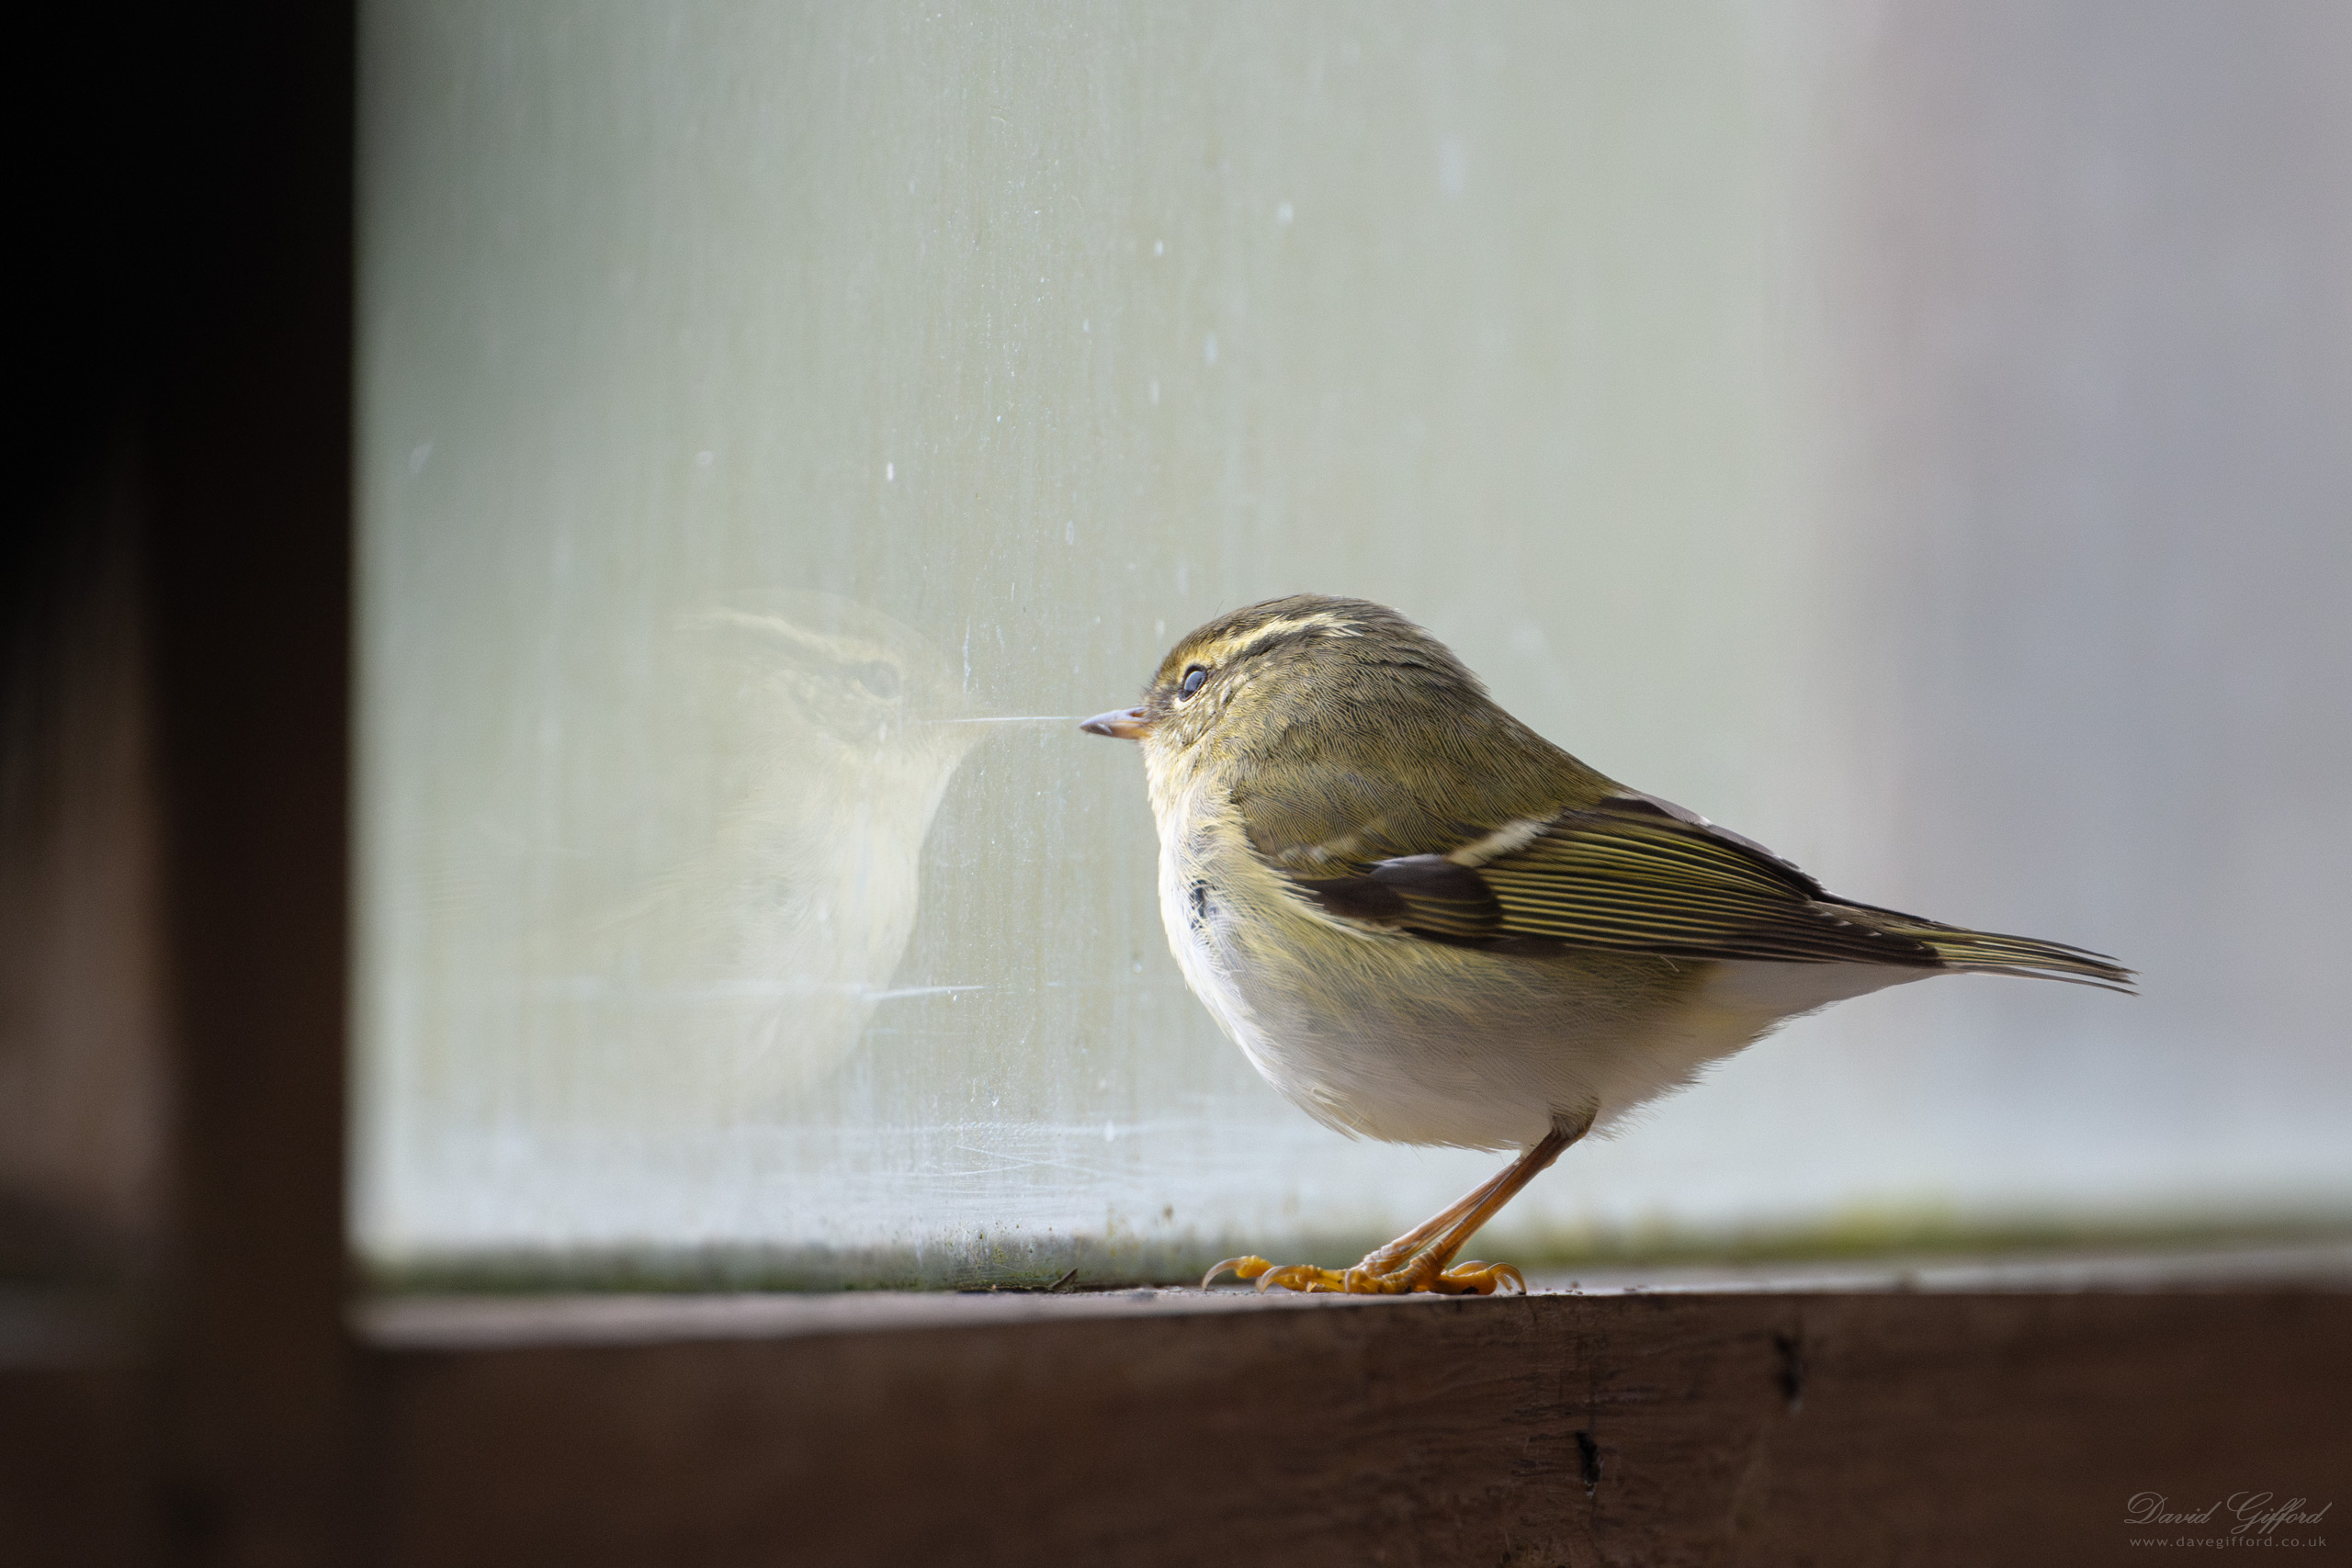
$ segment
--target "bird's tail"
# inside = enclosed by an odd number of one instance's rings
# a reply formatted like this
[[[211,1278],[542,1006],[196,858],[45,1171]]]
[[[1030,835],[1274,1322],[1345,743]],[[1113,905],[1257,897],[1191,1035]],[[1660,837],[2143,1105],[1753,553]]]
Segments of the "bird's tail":
[[[1955,970],[2053,979],[2133,994],[2135,973],[2106,955],[2064,943],[1950,926],[1916,917],[1873,908],[1871,912],[1884,917],[1880,929],[1914,939],[1929,948],[1946,967]]]

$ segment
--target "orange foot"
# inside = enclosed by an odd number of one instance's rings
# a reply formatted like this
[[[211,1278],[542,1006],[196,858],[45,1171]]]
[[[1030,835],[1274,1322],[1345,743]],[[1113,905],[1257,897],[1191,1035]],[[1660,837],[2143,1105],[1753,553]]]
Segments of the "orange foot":
[[[1491,1294],[1506,1281],[1522,1295],[1527,1292],[1524,1278],[1515,1266],[1471,1261],[1446,1268],[1441,1257],[1426,1252],[1401,1259],[1383,1256],[1388,1249],[1383,1247],[1352,1268],[1337,1271],[1310,1265],[1275,1266],[1261,1257],[1245,1256],[1220,1262],[1203,1278],[1203,1289],[1229,1269],[1241,1280],[1256,1280],[1261,1292],[1273,1286],[1307,1293],[1397,1294],[1418,1292],[1448,1294]]]
[[[1412,1292],[1491,1294],[1507,1282],[1523,1296],[1528,1289],[1520,1269],[1508,1264],[1451,1263],[1454,1256],[1496,1212],[1589,1127],[1592,1116],[1586,1113],[1571,1121],[1555,1122],[1554,1129],[1499,1174],[1411,1231],[1373,1252],[1351,1269],[1336,1271],[1311,1265],[1275,1266],[1261,1257],[1247,1255],[1220,1262],[1203,1278],[1203,1289],[1229,1269],[1243,1280],[1256,1280],[1261,1292],[1275,1285],[1295,1292],[1321,1293],[1400,1294]]]

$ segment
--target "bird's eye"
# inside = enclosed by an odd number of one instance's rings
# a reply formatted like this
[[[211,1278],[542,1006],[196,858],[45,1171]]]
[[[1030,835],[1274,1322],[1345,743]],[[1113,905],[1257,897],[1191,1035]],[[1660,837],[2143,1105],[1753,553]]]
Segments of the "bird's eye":
[[[1197,693],[1206,680],[1208,671],[1202,667],[1194,666],[1188,671],[1181,685],[1181,694],[1188,697]]]

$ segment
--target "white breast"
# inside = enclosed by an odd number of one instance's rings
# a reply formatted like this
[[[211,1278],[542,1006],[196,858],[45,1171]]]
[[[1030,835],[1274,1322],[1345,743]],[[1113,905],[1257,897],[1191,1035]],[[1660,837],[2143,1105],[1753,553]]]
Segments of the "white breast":
[[[1171,951],[1191,989],[1261,1074],[1295,1100],[1298,1097],[1286,1078],[1283,1053],[1263,1030],[1240,982],[1240,966],[1229,926],[1237,901],[1220,887],[1221,874],[1230,880],[1212,844],[1197,834],[1193,840],[1163,831],[1159,857],[1159,906]],[[1162,823],[1182,817],[1171,813]]]

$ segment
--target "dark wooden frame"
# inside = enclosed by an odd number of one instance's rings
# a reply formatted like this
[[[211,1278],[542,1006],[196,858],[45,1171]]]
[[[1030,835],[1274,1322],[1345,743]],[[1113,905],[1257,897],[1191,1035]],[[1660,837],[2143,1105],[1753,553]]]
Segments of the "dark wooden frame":
[[[2079,1563],[2132,1558],[2134,1535],[2224,1534],[2229,1528],[2133,1531],[2126,1501],[2146,1491],[2204,1504],[2256,1488],[2324,1504],[2352,1473],[2352,1427],[2327,1408],[2352,1382],[2352,1296],[2318,1292],[1957,1294],[1883,1293],[1564,1296],[1124,1315],[1080,1303],[1020,1321],[762,1337],[642,1324],[628,1343],[467,1344],[394,1337],[370,1353],[366,1372],[379,1548],[391,1563],[979,1562],[1190,1563]]]
[[[283,2],[181,30],[148,62],[156,99],[124,166],[185,261],[89,417],[104,438],[61,451],[128,500],[152,736],[161,1079],[168,1093],[160,1194],[143,1256],[40,1353],[0,1368],[0,1552],[42,1562],[435,1564],[1004,1562],[1567,1562],[2132,1561],[2125,1499],[2152,1489],[2195,1505],[2255,1489],[2329,1504],[2352,1476],[2352,1297],[2312,1289],[1998,1293],[1717,1294],[1119,1311],[1116,1301],[1057,1303],[1021,1315],[948,1302],[911,1326],[876,1306],[865,1322],[716,1334],[683,1306],[608,1344],[547,1321],[514,1343],[352,1328],[343,1210],[348,877],[353,16]]]
[[[83,701],[73,667],[91,635],[126,639],[140,667],[125,720],[144,737],[144,780],[101,829],[153,847],[137,900],[92,940],[116,950],[87,967],[108,985],[148,991],[153,1039],[121,1043],[155,1106],[145,1209],[62,1298],[7,1371],[0,1416],[0,1550],[43,1561],[328,1562],[349,1555],[352,1343],[345,1326],[344,1114],[347,959],[355,8],[268,0],[255,6],[43,17],[17,37],[11,145],[34,207],[17,214],[40,262],[17,375],[35,412],[11,431],[9,645],[40,701]]]

